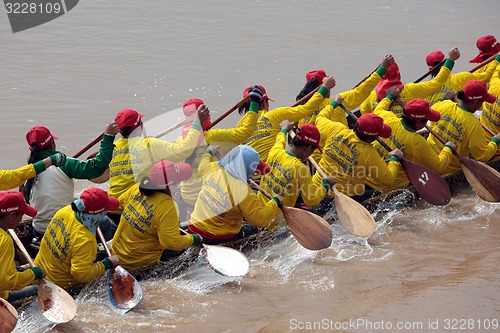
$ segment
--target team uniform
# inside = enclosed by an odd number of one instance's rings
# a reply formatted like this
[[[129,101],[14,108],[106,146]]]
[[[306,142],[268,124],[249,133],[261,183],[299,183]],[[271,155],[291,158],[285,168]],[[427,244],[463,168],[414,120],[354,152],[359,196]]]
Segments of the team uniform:
[[[387,163],[381,158],[372,144],[363,141],[351,130],[344,125],[330,120],[330,115],[338,105],[336,101],[332,101],[327,107],[321,111],[315,124],[322,133],[329,133],[323,151],[323,155],[319,165],[326,174],[333,177],[336,181],[335,188],[339,191],[349,196],[362,195],[365,191],[366,178],[370,177],[379,179],[382,185],[387,186],[392,186],[397,175],[400,164],[397,157],[393,158]],[[322,184],[322,178],[317,170],[313,177],[313,183],[319,186]]]
[[[500,94],[500,65],[498,65],[495,70],[493,74],[489,83],[489,88],[488,92],[498,97],[494,103],[483,103],[483,111],[481,114],[480,119],[481,123],[491,130],[495,133],[500,133],[500,102],[499,98]],[[491,140],[492,135],[486,131],[484,131],[485,135],[488,140]]]
[[[269,153],[267,162],[270,167],[270,171],[262,177],[260,184],[262,188],[273,196],[278,196],[282,198],[284,206],[294,206],[300,193],[305,205],[309,207],[313,207],[319,204],[329,190],[329,186],[318,186],[312,183],[310,172],[308,167],[293,154],[285,149],[287,135],[286,130],[281,130],[277,136],[275,144]],[[269,199],[259,192],[258,196],[263,204],[267,203]]]
[[[109,196],[118,197],[125,192],[136,183],[136,179],[139,180],[148,175],[153,164],[158,161],[163,159],[175,162],[183,161],[192,154],[198,143],[201,129],[201,125],[198,121],[194,121],[186,139],[179,142],[173,143],[168,142],[155,138],[145,138],[141,137],[123,138],[116,141],[111,161],[109,164],[110,174],[110,179]],[[120,214],[121,210],[112,213]]]
[[[219,151],[227,151],[240,144],[250,137],[254,132],[256,125],[259,111],[257,103],[251,103],[249,110],[240,120],[235,128],[225,129],[211,129],[204,132],[204,136],[205,142],[211,145],[220,145]],[[198,174],[199,163],[206,150],[207,145],[202,145],[194,150],[191,156],[186,159],[186,163],[188,163],[192,166],[193,172],[192,177],[188,180],[181,183],[181,194],[184,201],[192,206],[195,204],[200,190],[203,179]]]
[[[87,160],[81,160],[73,158],[67,158],[65,163],[59,167],[52,166],[36,177],[30,193],[30,204],[38,210],[38,214],[33,220],[33,226],[36,232],[43,234],[54,215],[58,210],[72,202],[74,198],[74,183],[73,179],[89,179],[99,177],[107,169],[110,162],[114,146],[113,144],[114,136],[105,134],[101,142],[98,155],[95,158]],[[59,152],[49,149],[39,151],[39,156],[43,159]]]
[[[485,71],[476,71],[472,73],[468,72],[463,72],[454,74],[450,74],[444,85],[435,93],[427,97],[426,100],[430,103],[431,107],[434,103],[444,99],[444,94],[448,91],[452,91],[456,92],[462,89],[467,82],[471,80],[477,80],[486,83],[490,80],[492,74],[500,59],[500,56],[487,66]],[[430,53],[426,56],[426,62],[430,70],[445,59],[444,53],[438,50]]]
[[[35,277],[33,270],[26,270],[22,272],[17,271],[14,259],[15,254],[15,250],[12,238],[8,234],[4,229],[0,228],[0,271],[2,272],[0,275],[0,297],[6,299],[9,297],[9,291],[22,289],[34,283]]]
[[[321,86],[319,90],[313,95],[307,103],[294,107],[280,107],[266,112],[262,110],[259,111],[260,115],[256,125],[255,130],[252,136],[242,143],[255,149],[259,154],[263,161],[267,160],[269,152],[274,145],[276,136],[280,130],[280,124],[283,120],[287,120],[291,122],[296,122],[310,115],[319,108],[320,108],[325,98],[328,94],[328,89],[323,86]]]
[[[278,206],[276,201],[270,200],[264,205],[246,182],[233,176],[218,162],[212,162],[212,155],[208,153],[201,158],[198,173],[204,178],[200,193],[189,222],[189,231],[198,234],[206,239],[215,239],[224,240],[233,238],[241,231],[243,219],[252,226],[267,228],[278,213]]]
[[[120,258],[120,265],[127,269],[133,270],[153,265],[159,261],[164,250],[179,251],[193,245],[193,235],[180,235],[179,230],[179,220],[172,196],[165,193],[157,192],[150,196],[146,196],[140,193],[137,183],[119,197],[120,204],[123,208],[120,223],[113,239],[112,248],[112,253]]]
[[[457,103],[450,100],[444,100],[433,105],[433,109],[441,113],[441,119],[430,126],[434,130],[447,141],[451,141],[455,143],[457,147],[456,152],[463,156],[469,156],[469,153],[476,160],[486,162],[496,153],[500,141],[494,138],[489,142],[485,139],[482,127],[480,121],[471,113],[461,108]],[[452,156],[449,166],[442,171],[445,174],[461,169],[461,164],[456,156]],[[429,135],[427,140],[437,155],[443,148],[443,144],[433,135]]]
[[[381,65],[373,73],[359,85],[353,89],[338,94],[344,99],[343,104],[347,109],[352,110],[360,106],[360,105],[370,94],[370,93],[380,81],[387,71],[387,69]],[[305,123],[315,124],[317,117],[321,110],[329,104],[331,98],[325,98],[322,103],[321,106],[310,115],[299,121],[299,126]],[[345,113],[339,106],[331,115],[332,116],[331,120],[342,123],[346,126],[348,126]],[[313,159],[318,163],[322,156],[319,150],[315,150],[312,155]],[[320,147],[324,147],[325,141],[329,133],[321,133],[320,138]]]
[[[19,168],[12,170],[0,170],[0,190],[8,190],[22,185],[25,181],[34,177],[38,174],[42,172],[46,169],[42,160],[33,164],[29,164]]]
[[[420,98],[424,99],[429,96],[437,92],[446,82],[454,65],[454,61],[448,58],[447,57],[444,64],[441,68],[437,76],[430,80],[417,83],[410,82],[405,84],[399,95],[400,97],[405,103],[415,98]],[[368,98],[361,104],[360,109],[362,114],[374,112],[373,111],[380,100],[377,95],[377,91],[375,90],[370,93]],[[397,116],[401,116],[403,112],[402,107],[396,103],[392,103],[389,110],[396,114]],[[385,91],[380,99],[381,98],[385,97]]]
[[[98,248],[95,235],[80,222],[75,218],[75,213],[69,205],[59,210],[55,215],[49,225],[40,245],[40,250],[35,259],[35,265],[44,269],[47,273],[46,278],[50,281],[61,287],[66,288],[79,283],[88,283],[103,274],[106,268],[102,261],[95,262]]]
[[[403,118],[398,117],[393,113],[384,109],[390,106],[391,98],[384,98],[377,106],[374,113],[384,119],[384,123],[390,126],[392,130],[390,138],[379,138],[392,149],[399,149],[404,153],[405,159],[428,167],[436,172],[441,173],[445,170],[451,161],[452,151],[450,147],[446,146],[437,154],[432,148],[423,136],[405,125]],[[371,187],[383,192],[386,192],[398,188],[403,188],[409,184],[409,180],[406,175],[403,169],[400,167],[394,183],[390,186],[385,186],[381,183],[379,178],[367,177],[367,184]],[[378,141],[374,141],[373,145],[381,157],[386,160],[390,158],[388,152]]]

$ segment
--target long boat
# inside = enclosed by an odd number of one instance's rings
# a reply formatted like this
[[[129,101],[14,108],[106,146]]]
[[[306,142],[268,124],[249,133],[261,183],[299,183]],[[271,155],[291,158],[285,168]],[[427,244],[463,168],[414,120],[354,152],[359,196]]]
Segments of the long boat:
[[[132,272],[138,280],[142,280],[150,278],[172,278],[179,275],[197,261],[198,251],[189,248],[188,250],[166,262],[161,262],[153,267],[149,267],[139,271]],[[419,200],[419,196],[411,184],[409,186],[378,195],[362,202],[362,205],[366,207],[371,213],[396,203],[406,206],[410,206]],[[282,227],[272,231],[264,231],[246,238],[234,241],[227,242],[219,245],[228,246],[237,249],[243,252],[247,252],[258,247],[278,242],[290,236],[290,233],[286,227]],[[462,187],[468,183],[462,170],[460,170],[443,177],[452,190]],[[12,305],[21,311],[37,298],[35,297],[31,297],[12,302]],[[500,172],[500,157],[485,163],[496,170]],[[71,289],[70,292],[74,295],[78,294],[84,287],[82,284]],[[328,222],[333,223],[335,219],[329,218]]]

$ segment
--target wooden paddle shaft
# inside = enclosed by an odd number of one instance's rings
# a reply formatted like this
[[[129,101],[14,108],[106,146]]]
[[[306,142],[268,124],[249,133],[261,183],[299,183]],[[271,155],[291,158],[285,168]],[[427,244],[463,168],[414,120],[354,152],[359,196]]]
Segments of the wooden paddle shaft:
[[[430,126],[426,125],[425,124],[425,128],[440,141],[443,145],[447,143],[446,142],[443,137],[442,137],[433,130]]]
[[[310,155],[308,158],[309,162],[313,165],[320,174],[322,178],[326,178],[327,176],[320,166],[317,163]]]
[[[10,229],[8,231],[11,236],[19,249],[22,253],[26,260],[27,260],[31,267],[33,267],[35,266],[33,261],[31,257],[22,243],[18,237],[14,230]]]
[[[194,121],[197,115],[198,114],[194,114],[172,126],[159,133],[154,136],[155,138],[159,138],[173,131],[178,128],[179,128],[188,123]]]
[[[100,135],[74,155],[73,154],[73,158],[77,158],[94,146],[96,144],[101,141],[105,133],[104,132],[100,134]]]
[[[272,197],[270,194],[263,189],[256,183],[251,179],[249,179],[249,183],[252,184],[250,185],[257,189],[265,196],[269,199],[273,198]]]
[[[487,59],[482,62],[469,71],[471,73],[472,73],[484,66],[493,61],[498,54],[499,53],[495,53],[495,54],[491,56]]]
[[[295,107],[306,103],[314,94],[314,93],[318,91],[322,85],[320,83],[320,85],[303,97],[294,103],[291,107]]]
[[[445,60],[444,60],[435,66],[431,69],[425,74],[421,76],[421,77],[414,81],[414,83],[416,83],[420,82],[431,74],[436,68],[436,67],[444,65]],[[495,54],[489,58],[469,71],[471,73],[475,72],[475,71],[484,66],[495,59],[495,58],[498,53],[496,54]]]
[[[107,254],[108,256],[108,257],[112,255],[108,245],[100,227],[98,225],[96,232],[97,230],[97,233]]]
[[[339,106],[343,109],[345,113],[357,120],[358,118],[349,110],[342,104],[339,104]],[[379,138],[377,138],[377,140],[388,152],[392,151],[392,149],[383,141]]]
[[[225,118],[234,111],[240,107],[244,104],[249,100],[249,96],[246,96],[240,101],[232,107],[217,119],[213,122],[210,125],[207,129],[208,130],[212,128]]]
[[[414,81],[414,83],[416,83],[420,82],[427,77],[432,74],[433,71],[438,67],[444,65],[445,61],[444,59],[443,61],[442,61],[431,69],[426,73],[419,78]]]
[[[490,134],[493,136],[497,135],[495,134],[497,133],[495,133],[489,128],[485,125],[483,124],[481,124],[484,129]]]

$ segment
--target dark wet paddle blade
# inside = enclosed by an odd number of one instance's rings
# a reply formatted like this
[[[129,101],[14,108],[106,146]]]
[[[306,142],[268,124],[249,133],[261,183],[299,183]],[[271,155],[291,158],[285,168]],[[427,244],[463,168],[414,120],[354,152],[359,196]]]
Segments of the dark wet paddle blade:
[[[451,192],[448,184],[440,174],[422,165],[403,159],[401,162],[402,167],[411,183],[419,195],[430,204],[437,205],[445,205],[449,203],[451,198]]]
[[[481,199],[490,202],[500,202],[500,173],[486,164],[472,159],[457,155],[462,165],[462,169],[467,180],[472,188]]]
[[[13,331],[17,323],[18,319],[18,314],[16,309],[8,302],[0,297],[0,333],[9,333]]]
[[[209,245],[203,244],[203,252],[207,260],[210,267],[216,272],[224,276],[237,277],[243,276],[247,274],[249,270],[249,262],[246,256],[241,252],[235,249],[227,247],[215,245]]]
[[[285,207],[282,209],[288,227],[299,243],[307,249],[312,250],[319,250],[327,248],[331,245],[333,236],[331,227],[326,220],[308,211],[291,207]]]
[[[72,296],[67,293],[64,289],[45,279],[44,279],[39,282],[38,295],[39,308],[43,315],[50,321],[56,323],[67,323],[75,317],[77,310],[77,305]]]
[[[126,270],[122,266],[118,266],[110,271],[108,283],[108,290],[111,302],[117,308],[129,311],[141,302],[143,295],[143,289],[137,280]]]

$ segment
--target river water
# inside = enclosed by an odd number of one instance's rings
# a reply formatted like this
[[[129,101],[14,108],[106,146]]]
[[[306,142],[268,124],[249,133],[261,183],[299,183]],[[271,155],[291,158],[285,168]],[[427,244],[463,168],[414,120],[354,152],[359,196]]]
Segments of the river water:
[[[71,156],[97,136],[123,107],[134,108],[145,114],[145,120],[167,114],[166,128],[180,120],[178,109],[187,98],[201,97],[212,111],[212,120],[240,100],[242,90],[249,85],[262,84],[275,102],[271,106],[291,105],[304,83],[307,70],[322,68],[337,79],[333,93],[349,90],[374,69],[386,53],[394,54],[401,70],[403,82],[413,81],[427,71],[424,59],[427,53],[436,49],[446,51],[457,46],[462,54],[453,72],[466,71],[474,66],[467,61],[477,55],[476,38],[488,34],[500,35],[499,2],[495,0],[461,1],[367,1],[295,1],[176,1],[81,0],[72,11],[53,21],[23,32],[12,34],[5,12],[0,13],[1,77],[0,81],[2,169],[14,168],[24,164],[29,153],[23,136],[33,125],[46,125],[58,138],[58,148]],[[368,240],[349,235],[335,221],[333,245],[317,253],[302,248],[291,235],[277,242],[263,242],[260,247],[247,253],[252,267],[244,278],[224,278],[200,262],[174,278],[167,278],[172,267],[166,267],[164,276],[143,280],[144,299],[137,308],[126,314],[118,313],[109,303],[104,278],[83,290],[77,300],[80,308],[74,321],[53,327],[37,312],[35,305],[21,315],[16,332],[404,332],[500,331],[500,255],[497,248],[500,241],[500,210],[498,204],[484,203],[466,185],[454,191],[452,201],[445,207],[433,207],[421,201],[407,208],[396,204],[376,215],[378,229]],[[234,115],[223,122],[220,127],[233,126],[238,118]],[[90,185],[79,181],[78,191]]]

